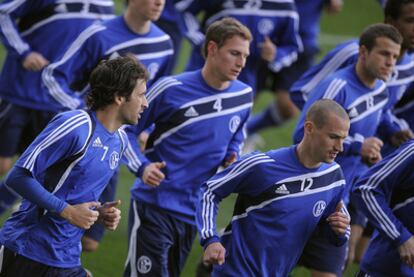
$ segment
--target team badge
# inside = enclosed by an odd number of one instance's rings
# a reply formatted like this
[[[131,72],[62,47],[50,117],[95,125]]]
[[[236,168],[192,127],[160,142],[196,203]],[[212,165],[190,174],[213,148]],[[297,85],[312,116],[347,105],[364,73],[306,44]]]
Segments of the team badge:
[[[149,257],[146,256],[142,256],[138,259],[137,264],[137,269],[139,273],[144,274],[148,273],[151,269],[152,267],[152,263]]]
[[[119,160],[119,154],[115,151],[113,151],[109,159],[109,163],[110,169],[114,169],[118,166]]]
[[[322,214],[326,207],[326,202],[322,200],[319,201],[314,205],[313,210],[313,214],[315,217],[319,217]]]
[[[229,124],[229,130],[233,133],[235,133],[237,130],[240,124],[241,120],[239,116],[233,116],[230,121]]]
[[[149,74],[149,78],[150,80],[154,79],[154,78],[158,72],[159,70],[159,64],[157,63],[151,63],[147,66],[147,70]]]
[[[264,36],[268,36],[274,29],[274,25],[272,21],[268,19],[261,19],[258,23],[258,30],[260,34]]]

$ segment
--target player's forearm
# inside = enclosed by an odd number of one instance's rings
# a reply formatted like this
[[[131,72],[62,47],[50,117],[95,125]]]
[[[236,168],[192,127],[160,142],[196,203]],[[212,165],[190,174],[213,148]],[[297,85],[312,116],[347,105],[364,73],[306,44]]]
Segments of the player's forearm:
[[[33,178],[31,174],[28,170],[15,166],[10,173],[6,181],[6,185],[24,198],[36,204],[40,207],[45,209],[49,211],[60,213],[67,205],[67,203],[46,190],[37,180]]]

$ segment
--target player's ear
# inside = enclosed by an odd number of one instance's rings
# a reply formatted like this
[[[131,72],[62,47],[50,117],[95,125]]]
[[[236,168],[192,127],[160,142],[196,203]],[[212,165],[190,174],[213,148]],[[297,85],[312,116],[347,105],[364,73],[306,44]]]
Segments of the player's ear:
[[[218,47],[217,43],[211,40],[210,40],[207,45],[207,50],[208,56],[210,56],[214,54]]]
[[[115,104],[120,105],[125,102],[125,98],[124,96],[116,95],[114,101]]]
[[[308,135],[312,133],[315,127],[313,122],[308,120],[306,122],[305,120],[304,127],[304,134],[308,134]]]

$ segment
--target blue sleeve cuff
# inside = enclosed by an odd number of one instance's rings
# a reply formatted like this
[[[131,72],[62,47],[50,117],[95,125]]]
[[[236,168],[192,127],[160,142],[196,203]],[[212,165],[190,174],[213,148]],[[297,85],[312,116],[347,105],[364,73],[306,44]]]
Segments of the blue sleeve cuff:
[[[138,169],[135,175],[139,178],[142,178],[142,176],[146,167],[151,163],[149,160],[145,160],[147,161],[142,161],[142,163],[140,167]]]
[[[216,242],[220,242],[220,238],[216,235],[214,236],[203,240],[203,238],[200,243],[204,250],[207,246],[211,244]]]

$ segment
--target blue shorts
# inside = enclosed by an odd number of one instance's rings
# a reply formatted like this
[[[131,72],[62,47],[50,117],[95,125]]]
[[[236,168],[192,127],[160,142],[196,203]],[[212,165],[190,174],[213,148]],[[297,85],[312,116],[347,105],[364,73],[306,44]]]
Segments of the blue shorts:
[[[154,206],[143,203],[139,203],[132,198],[129,215],[129,247],[124,277],[129,276],[179,276],[188,255],[191,249],[196,233],[196,226],[183,222],[165,211]]]
[[[110,180],[108,184],[102,193],[98,201],[102,204],[106,202],[114,201],[115,197],[118,179],[119,170],[117,170],[114,174]],[[99,223],[96,223],[89,229],[85,231],[84,236],[85,236],[99,242],[101,241],[104,235],[105,231],[105,226]]]
[[[3,100],[0,103],[0,157],[12,157],[17,154],[21,154],[43,129],[53,117],[56,114],[48,111],[34,110],[12,104]]]
[[[0,261],[1,266],[0,277],[24,277],[31,276],[54,277],[58,276],[61,277],[86,277],[87,275],[85,270],[81,266],[72,268],[61,268],[49,266],[32,260],[25,257],[17,254],[13,252],[6,248],[2,247],[3,254],[2,256],[0,252],[0,258],[3,257]]]
[[[280,71],[276,73],[271,71],[268,67],[267,63],[263,62],[258,71],[257,76],[257,91],[259,92],[263,90],[270,90],[274,92],[282,90],[288,91],[294,82],[295,82],[302,76],[304,72],[312,66],[314,62],[314,58],[317,52],[303,52],[298,55],[298,60],[288,67],[284,68]]]
[[[342,246],[338,247],[332,244],[329,239],[324,236],[319,235],[318,232],[314,232],[308,241],[299,260],[298,265],[302,265],[309,269],[312,269],[323,272],[327,272],[336,274],[338,276],[342,276],[343,271],[346,257],[347,249],[348,244],[346,243]]]

